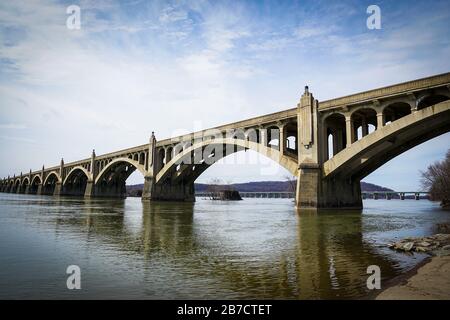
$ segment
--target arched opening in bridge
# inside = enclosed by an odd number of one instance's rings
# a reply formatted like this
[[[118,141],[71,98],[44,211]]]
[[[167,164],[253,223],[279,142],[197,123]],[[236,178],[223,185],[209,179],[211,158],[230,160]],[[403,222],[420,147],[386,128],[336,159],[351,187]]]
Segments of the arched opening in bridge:
[[[364,108],[356,111],[351,115],[351,119],[352,125],[354,132],[353,136],[352,143],[364,137],[372,132],[376,130],[377,124],[377,115],[376,111],[370,108]]]
[[[297,158],[298,154],[298,140],[297,142],[298,130],[297,123],[295,122],[290,122],[285,125],[283,129],[285,138],[286,145],[285,152],[286,155],[291,156]]]
[[[70,196],[84,196],[85,194],[87,184],[88,180],[88,177],[84,171],[79,168],[75,168],[77,169],[72,170],[66,178],[64,182],[62,194]]]
[[[327,159],[331,158],[344,149],[346,144],[346,123],[345,116],[338,113],[336,113],[329,116],[325,119],[325,124],[327,140],[326,153]]]
[[[126,198],[128,195],[137,196],[141,196],[142,192],[141,190],[143,182],[143,176],[133,163],[124,160],[122,161],[110,162],[99,175],[96,180],[94,193],[96,197]],[[127,193],[127,183],[128,179],[130,185],[134,185],[139,184],[140,186],[133,188],[129,187]]]
[[[29,194],[36,194],[38,193],[39,187],[42,183],[41,178],[39,176],[35,176],[32,180],[31,184],[30,185]]]
[[[252,128],[247,131],[247,138],[248,140],[253,142],[260,143],[261,141],[261,130],[257,128]]]
[[[20,181],[19,179],[15,181],[13,188],[13,193],[18,193],[19,190],[20,192]]]
[[[145,165],[145,162],[146,154],[143,152],[142,151],[139,155],[139,164],[141,165]]]
[[[275,126],[271,126],[267,128],[267,137],[268,145],[266,146],[279,150],[280,143],[280,131],[279,127]]]
[[[45,195],[53,195],[57,184],[58,183],[58,179],[57,175],[53,172],[49,174],[49,175],[46,179],[42,188],[42,194]]]
[[[434,94],[425,97],[418,101],[417,106],[417,110],[418,110],[431,106],[450,99],[448,96],[436,94]]]
[[[162,168],[163,168],[166,162],[166,153],[164,148],[162,147],[158,149],[157,150],[157,164],[156,162],[157,171],[158,171]]]
[[[23,194],[26,193],[26,192],[29,187],[30,182],[28,177],[25,177],[22,182],[20,186],[20,188],[19,193]]]
[[[166,163],[170,162],[172,160],[173,156],[173,147],[169,146],[170,147],[167,147],[165,154],[166,152],[165,160],[166,158]]]
[[[219,188],[235,190],[259,198],[278,198],[293,197],[296,184],[295,179],[288,170],[275,161],[253,150],[246,150],[237,152],[227,156],[208,166],[201,166],[197,169],[194,169],[192,177],[195,182],[195,188],[197,193],[207,193],[213,190],[210,185],[215,184],[220,184]],[[258,194],[253,192],[259,192]]]
[[[384,124],[386,125],[395,121],[401,118],[410,114],[411,114],[411,106],[407,103],[402,102],[399,102],[391,104],[384,108],[383,112]]]

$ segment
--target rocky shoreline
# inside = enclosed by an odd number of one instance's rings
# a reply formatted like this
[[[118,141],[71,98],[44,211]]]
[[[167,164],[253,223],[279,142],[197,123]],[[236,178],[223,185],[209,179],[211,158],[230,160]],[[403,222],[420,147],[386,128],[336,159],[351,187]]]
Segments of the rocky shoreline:
[[[406,238],[394,243],[389,244],[388,247],[394,250],[408,252],[427,253],[433,255],[450,255],[450,234],[440,234],[424,237],[410,238]]]

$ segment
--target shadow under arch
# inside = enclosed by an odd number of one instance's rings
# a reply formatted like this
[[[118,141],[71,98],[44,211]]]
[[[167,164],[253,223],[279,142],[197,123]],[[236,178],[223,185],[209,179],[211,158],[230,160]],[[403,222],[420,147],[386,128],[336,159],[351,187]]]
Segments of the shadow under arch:
[[[12,187],[12,191],[10,192],[15,193],[16,193],[20,191],[21,182],[20,179],[21,178],[17,178],[13,183]]]
[[[57,184],[61,182],[60,179],[59,175],[54,171],[51,171],[45,178],[42,187],[42,194],[45,195],[53,195],[55,191],[56,187]]]
[[[76,166],[70,171],[65,179],[64,179],[62,187],[63,188],[62,193],[63,195],[72,196],[84,196],[87,184],[90,174],[86,169],[81,166]]]
[[[94,186],[95,190],[94,192],[96,197],[105,197],[126,198],[126,181],[131,174],[137,170],[145,177],[146,176],[145,167],[138,162],[130,158],[116,158],[107,164],[98,175],[95,180]]]
[[[20,185],[19,190],[18,192],[24,194],[22,193],[26,193],[29,189],[30,184],[30,180],[29,177],[24,177]]]
[[[40,176],[38,175],[37,175],[33,177],[31,181],[29,190],[29,194],[37,194],[39,190],[40,185],[42,185],[42,181]]]

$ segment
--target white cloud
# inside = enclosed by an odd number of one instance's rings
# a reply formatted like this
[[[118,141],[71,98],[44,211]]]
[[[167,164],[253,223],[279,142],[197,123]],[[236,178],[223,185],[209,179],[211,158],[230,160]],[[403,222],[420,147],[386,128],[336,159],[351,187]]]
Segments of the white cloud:
[[[0,129],[10,129],[14,130],[21,129],[26,129],[26,126],[23,124],[7,123],[9,124],[0,124]]]
[[[325,28],[317,26],[316,27],[312,26],[298,26],[294,31],[294,35],[297,39],[301,40],[325,35],[330,33],[332,31],[328,28]]]

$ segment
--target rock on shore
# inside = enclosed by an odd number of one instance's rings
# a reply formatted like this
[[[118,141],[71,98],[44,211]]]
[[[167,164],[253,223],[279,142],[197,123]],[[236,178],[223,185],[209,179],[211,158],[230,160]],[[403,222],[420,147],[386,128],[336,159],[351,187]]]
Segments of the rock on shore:
[[[436,234],[431,236],[414,238],[406,238],[394,243],[387,245],[392,249],[405,252],[409,252],[428,253],[434,255],[450,255],[450,234]]]

